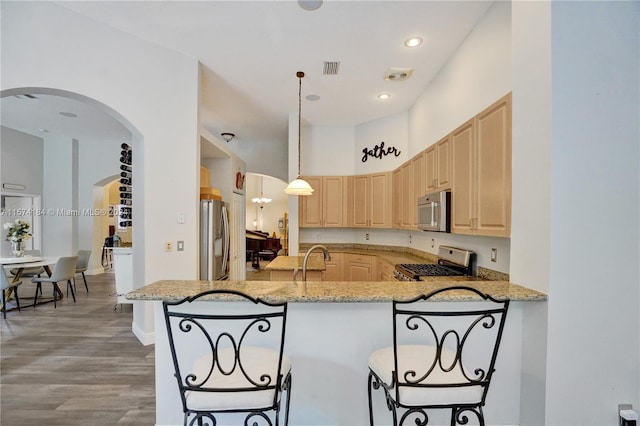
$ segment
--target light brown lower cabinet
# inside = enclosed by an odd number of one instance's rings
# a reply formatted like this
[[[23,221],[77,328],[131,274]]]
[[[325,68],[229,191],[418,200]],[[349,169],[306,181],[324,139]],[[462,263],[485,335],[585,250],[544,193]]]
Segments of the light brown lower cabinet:
[[[373,281],[377,279],[376,268],[376,256],[364,255],[346,253],[343,255],[344,263],[344,281]]]
[[[326,260],[325,263],[326,269],[323,273],[323,281],[343,281],[343,253],[331,253],[331,260]]]
[[[395,265],[381,259],[377,259],[377,276],[378,274],[377,281],[395,281],[394,274],[395,269]]]

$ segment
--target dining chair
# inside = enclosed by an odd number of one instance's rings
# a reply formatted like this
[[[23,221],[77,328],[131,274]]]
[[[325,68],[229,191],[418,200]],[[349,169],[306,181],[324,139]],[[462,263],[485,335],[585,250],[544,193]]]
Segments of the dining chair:
[[[78,260],[78,256],[70,256],[68,257],[60,257],[56,263],[50,277],[33,277],[32,282],[37,284],[34,299],[34,308],[35,308],[38,296],[38,292],[42,293],[41,284],[45,282],[51,283],[53,288],[54,307],[57,307],[57,294],[63,295],[57,283],[62,281],[67,281],[67,289],[70,289],[75,304],[76,301],[75,294],[71,280],[75,277],[76,265]]]
[[[287,303],[271,304],[233,290],[210,290],[177,302],[163,302],[164,314],[173,363],[184,414],[184,425],[217,425],[221,414],[244,417],[241,424],[260,424],[279,425],[282,394],[287,393],[284,425],[288,424],[291,383],[291,363],[283,353],[286,323]],[[232,304],[233,310],[222,312],[217,310],[201,308],[212,302],[201,300],[211,294],[221,294],[240,300],[219,303]]]
[[[39,277],[46,272],[43,266],[38,267],[24,267],[20,277],[28,278],[36,276]],[[26,256],[41,257],[41,250],[24,250],[25,257]],[[11,268],[10,273],[14,276],[16,276],[18,272],[18,268]]]
[[[0,276],[0,289],[2,301],[2,306],[3,318],[6,319],[7,303],[7,298],[4,292],[12,289],[15,296],[16,304],[19,311],[20,311],[20,303],[18,293],[18,286],[23,282],[20,280],[14,282],[8,279],[4,268],[0,266],[1,271]]]
[[[79,250],[77,254],[78,258],[75,274],[80,273],[81,273],[87,293],[88,293],[88,287],[85,275],[85,272],[88,268],[89,261],[91,254],[91,250]],[[75,275],[74,276],[73,283],[75,289]]]
[[[450,425],[468,424],[472,415],[481,426],[485,424],[483,408],[493,373],[510,300],[499,301],[471,287],[455,286],[443,288],[411,300],[393,302],[393,345],[376,351],[369,358],[368,392],[370,425],[374,425],[372,391],[383,388],[387,408],[391,413],[393,426],[412,424],[427,425],[433,418],[433,410],[450,410]],[[455,300],[445,304],[443,300]]]

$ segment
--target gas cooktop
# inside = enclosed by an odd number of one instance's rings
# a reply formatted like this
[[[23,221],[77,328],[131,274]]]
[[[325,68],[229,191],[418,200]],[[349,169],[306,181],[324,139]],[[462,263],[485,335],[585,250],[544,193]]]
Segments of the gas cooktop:
[[[407,275],[411,275],[415,278],[422,276],[461,276],[466,274],[463,271],[438,264],[398,264],[395,269],[403,271]]]
[[[472,259],[474,253],[470,251],[447,246],[440,246],[438,250],[438,262],[429,264],[396,264],[394,275],[398,280],[409,281],[419,280],[420,276],[468,276],[472,275]]]

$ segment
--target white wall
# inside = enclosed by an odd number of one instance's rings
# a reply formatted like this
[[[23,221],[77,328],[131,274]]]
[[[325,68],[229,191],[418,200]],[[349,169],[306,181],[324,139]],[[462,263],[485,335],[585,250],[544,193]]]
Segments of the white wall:
[[[357,125],[355,129],[354,158],[354,174],[364,174],[387,171],[393,170],[411,158],[415,153],[412,154],[409,149],[408,124],[408,112],[403,112],[379,119]],[[378,158],[367,155],[366,162],[361,161],[364,158],[363,149],[372,150],[377,146],[380,148],[383,144],[385,153],[388,149],[395,148],[397,152],[391,153]]]
[[[53,146],[47,147],[47,156],[42,155],[45,149],[42,138],[28,135],[10,128],[2,127],[2,144],[3,182],[18,183],[26,186],[23,193],[43,195],[43,180],[49,189],[53,190],[55,195],[44,194],[44,208],[53,208],[54,213],[47,219],[43,219],[43,230],[47,252],[43,254],[73,254],[73,247],[93,250],[90,271],[101,271],[99,249],[103,246],[94,244],[93,234],[95,217],[85,212],[93,208],[94,199],[93,186],[106,177],[119,175],[120,143],[131,142],[131,133],[122,128],[125,138],[116,140],[99,140],[95,139],[79,140],[77,146],[76,176],[70,183],[61,177],[69,171],[68,165],[73,165],[72,158],[64,158],[71,153],[66,145],[72,141],[53,140]],[[64,216],[58,210],[74,210],[70,202],[74,197],[77,201],[77,216]],[[64,224],[77,229],[74,240],[70,239]],[[68,184],[61,186],[53,183],[60,179]],[[106,231],[97,241],[103,240],[107,236]],[[52,135],[46,135],[47,142],[52,140]],[[59,238],[61,234],[65,235],[64,239]],[[59,146],[63,151],[58,152]]]
[[[141,171],[134,188],[134,198],[143,203],[135,209],[134,246],[134,286],[138,288],[159,279],[195,278],[197,268],[196,247],[197,233],[196,218],[198,170],[197,145],[198,65],[196,60],[161,48],[117,31],[49,2],[2,2],[2,32],[12,37],[2,37],[2,89],[23,87],[38,88],[57,88],[85,96],[122,122],[134,135],[133,148],[138,155],[136,169]],[[152,315],[144,310],[144,303],[133,308],[138,336],[153,332]],[[185,240],[185,251],[180,253],[164,251],[164,240]],[[187,226],[177,224],[178,209],[184,213]],[[181,149],[171,149],[177,140]]]
[[[302,176],[331,175],[354,175],[354,154],[352,149],[354,145],[355,133],[353,126],[305,126],[303,121],[301,136],[301,172]],[[297,134],[295,139],[292,143],[297,144]]]
[[[512,137],[512,225],[510,279],[541,291],[548,292],[550,260],[550,249],[551,131],[551,58],[550,43],[551,7],[549,2],[517,2],[512,5],[513,86]],[[524,307],[523,324],[523,333],[526,337],[523,343],[523,357],[521,419],[523,425],[544,425],[545,411],[546,366],[548,313],[546,304],[529,304]]]
[[[511,59],[511,2],[498,1],[492,6],[440,72],[429,85],[409,111],[409,151],[412,156],[436,142],[511,90],[512,86]]]
[[[640,406],[639,371],[640,324],[638,304],[640,297],[640,274],[638,263],[640,256],[640,126],[639,62],[640,46],[640,2],[553,2],[551,8],[552,99],[551,248],[550,253],[548,366],[546,401],[546,425],[590,425],[617,424],[617,403],[632,403],[637,410]],[[592,204],[597,193],[598,206]]]
[[[121,143],[127,143],[132,144],[130,132],[127,139],[109,140],[79,140],[78,146],[79,150],[78,173],[78,207],[81,212],[85,209],[92,209],[94,204],[94,186],[105,179],[119,174]],[[103,245],[95,246],[93,237],[95,216],[81,214],[78,218],[78,249],[92,249],[91,265],[90,269],[99,270],[101,253],[99,249]],[[109,235],[106,231],[95,239],[102,242]],[[133,174],[135,179],[136,171],[134,170]]]
[[[254,173],[267,175],[276,177],[285,181],[288,175],[286,167],[287,151],[287,141],[285,140],[274,143],[270,143],[263,141],[243,141],[238,135],[236,139],[232,140],[229,144],[230,148],[245,162],[247,171]]]
[[[1,182],[25,185],[25,190],[16,192],[37,195],[41,195],[43,186],[43,173],[42,169],[43,149],[43,139],[17,131],[13,129],[5,127],[0,127],[0,152]]]
[[[42,253],[46,255],[67,256],[74,255],[77,251],[78,208],[77,193],[78,169],[78,140],[50,137],[45,140],[44,149],[44,155],[47,160],[42,164],[44,177],[44,183],[42,203],[42,208],[48,213],[42,218],[43,224]]]

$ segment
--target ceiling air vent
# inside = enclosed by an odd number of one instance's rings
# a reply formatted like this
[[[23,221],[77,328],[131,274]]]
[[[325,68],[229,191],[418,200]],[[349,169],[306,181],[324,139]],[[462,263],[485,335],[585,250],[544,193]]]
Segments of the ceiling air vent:
[[[325,61],[324,63],[324,67],[323,74],[326,75],[337,75],[339,66],[340,63],[336,61],[332,62]]]
[[[403,81],[408,79],[412,75],[413,69],[411,68],[394,68],[392,67],[387,70],[384,77],[386,80],[395,81]]]

